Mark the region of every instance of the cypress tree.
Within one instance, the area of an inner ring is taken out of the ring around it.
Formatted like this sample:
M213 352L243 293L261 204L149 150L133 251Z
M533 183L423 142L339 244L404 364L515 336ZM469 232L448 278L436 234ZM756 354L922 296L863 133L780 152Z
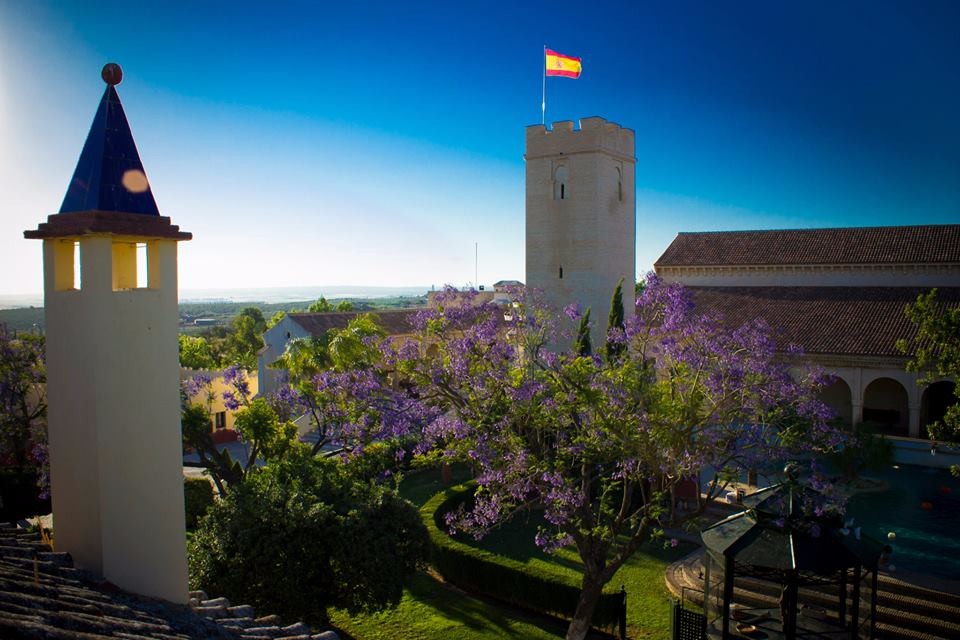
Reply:
M618 282L613 293L608 317L607 334L614 328L624 329L624 309L622 295L622 287L624 279L622 277ZM621 343L611 342L608 336L605 347L605 353L608 361L612 362L616 361L625 350L625 346Z
M592 347L589 328L589 321L591 310L588 308L580 320L574 344L574 351L577 356L588 356L592 355Z

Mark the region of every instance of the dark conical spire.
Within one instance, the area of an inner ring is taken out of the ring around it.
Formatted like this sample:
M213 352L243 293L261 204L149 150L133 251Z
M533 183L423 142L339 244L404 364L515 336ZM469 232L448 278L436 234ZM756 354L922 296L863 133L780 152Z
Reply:
M60 214L87 211L118 212L159 216L159 212L148 182L128 123L115 86L119 83L122 76L119 66L108 63L101 74L108 85L104 93L60 210Z

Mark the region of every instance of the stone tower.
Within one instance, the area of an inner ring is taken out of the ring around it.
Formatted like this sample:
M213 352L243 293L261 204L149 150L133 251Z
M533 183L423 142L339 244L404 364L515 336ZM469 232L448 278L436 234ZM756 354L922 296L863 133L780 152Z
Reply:
M178 375L177 242L192 238L159 214L115 87L122 75L117 65L107 65L102 73L107 85L60 212L23 235L43 241L46 340L48 375L48 424L55 541L57 550L70 552L76 564L129 591L180 603L188 601Z
M592 329L591 336L595 351L604 343L610 300L617 282L622 278L625 315L632 312L634 300L635 262L635 181L634 132L599 117L583 118L577 131L571 121L555 122L551 130L540 124L526 128L526 286L543 292L548 303L559 310L571 303L579 303L581 309L591 308Z

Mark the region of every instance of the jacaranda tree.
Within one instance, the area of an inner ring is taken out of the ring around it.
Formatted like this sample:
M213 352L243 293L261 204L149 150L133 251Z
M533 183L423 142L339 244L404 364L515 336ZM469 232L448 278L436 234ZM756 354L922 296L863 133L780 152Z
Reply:
M607 339L621 343L615 358L552 352L547 345L572 345L572 336L558 336L553 313L519 299L506 315L502 306L478 304L463 293L441 293L436 307L418 314L416 339L390 348L385 363L410 385L413 397L435 413L423 430L422 450L444 458L467 461L479 472L473 508L448 514L449 528L479 535L523 509L543 509L545 522L536 541L547 552L573 544L583 563L582 591L566 638L584 638L603 587L640 546L662 530L672 489L680 482L709 473L708 499L721 493L723 478L791 456L830 450L841 438L828 427L829 409L816 400L819 378L796 367L794 354L778 351L765 324L758 322L730 331L715 320L697 315L684 289L650 276L623 328L611 331Z

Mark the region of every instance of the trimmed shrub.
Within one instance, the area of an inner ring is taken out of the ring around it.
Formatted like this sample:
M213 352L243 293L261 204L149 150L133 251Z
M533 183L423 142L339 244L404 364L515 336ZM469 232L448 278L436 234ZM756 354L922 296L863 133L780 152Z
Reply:
M312 623L325 623L329 606L344 608L351 614L368 613L398 604L409 579L426 560L429 550L429 536L417 510L394 492L370 483L355 483L338 461L295 453L289 458L250 470L242 482L231 485L231 491L213 506L188 544L191 588L202 589L280 616Z
M214 503L213 487L207 478L190 477L185 479L184 484L185 510L186 530L191 531L195 530L199 520Z
M474 485L458 485L436 495L421 507L421 515L430 533L432 548L431 562L445 580L462 588L500 600L516 606L569 619L575 610L581 588L579 582L568 575L531 568L515 560L459 542L456 535L452 536L445 531L445 515L473 499ZM609 586L610 591L605 590L595 612L593 625L600 628L610 628L617 625L622 607L622 595Z

